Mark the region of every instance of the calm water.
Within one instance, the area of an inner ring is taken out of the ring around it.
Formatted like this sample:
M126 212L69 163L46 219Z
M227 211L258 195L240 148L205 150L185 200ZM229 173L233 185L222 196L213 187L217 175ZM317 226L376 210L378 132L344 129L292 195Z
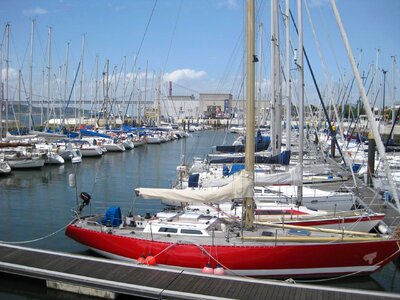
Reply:
M90 255L85 247L64 236L63 229L72 218L71 210L76 202L76 195L83 191L93 195L90 209L92 213L103 213L109 206L119 205L124 213L130 210L135 200L134 208L136 214L153 213L159 211L164 206L157 200L134 199L134 188L139 187L169 187L176 177L176 166L180 164L185 152L185 160L191 162L193 156L203 156L211 151L212 146L233 142L234 136L222 130L193 133L191 137L159 145L150 145L121 153L108 153L101 158L84 158L80 165L73 165L69 162L61 166L45 166L41 170L15 171L8 177L0 177L0 241L9 242L33 241L20 245L30 247ZM71 298L69 294L48 290L37 281L21 280L17 278L0 276L0 299L38 299L69 298L77 299L76 295ZM400 273L393 263L371 277L363 277L332 281L324 281L317 284L390 291L400 293ZM77 189L69 186L69 174L76 174ZM85 296L78 299L91 299Z

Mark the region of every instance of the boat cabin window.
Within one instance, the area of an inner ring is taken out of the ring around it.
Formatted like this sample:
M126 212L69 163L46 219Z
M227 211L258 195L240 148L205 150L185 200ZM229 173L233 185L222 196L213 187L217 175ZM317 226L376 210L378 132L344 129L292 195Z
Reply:
M181 233L184 234L202 235L202 232L199 230L185 229L181 229Z
M160 228L159 228L158 232L164 232L173 233L177 233L177 228L170 228L166 227L162 227Z

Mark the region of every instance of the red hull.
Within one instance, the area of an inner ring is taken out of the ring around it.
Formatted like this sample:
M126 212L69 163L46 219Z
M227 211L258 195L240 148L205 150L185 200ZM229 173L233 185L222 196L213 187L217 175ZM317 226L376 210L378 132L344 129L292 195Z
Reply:
M392 240L346 243L336 243L314 244L244 246L236 245L222 245L218 246L206 245L200 246L188 243L182 243L176 244L115 235L90 230L70 225L66 228L66 235L78 242L91 248L116 256L133 259L137 259L141 256L150 254L156 257L157 264L201 270L209 261L215 268L217 263L213 258L217 259L226 269L231 271L235 274L254 276L281 277L292 277L323 276L355 273L359 275L372 273L399 255L400 241Z

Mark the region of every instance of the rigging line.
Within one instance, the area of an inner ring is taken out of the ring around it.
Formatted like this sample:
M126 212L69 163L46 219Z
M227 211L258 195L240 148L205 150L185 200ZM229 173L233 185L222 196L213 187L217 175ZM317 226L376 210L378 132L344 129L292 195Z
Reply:
M321 21L322 19L322 23L325 28L327 27L326 24L325 19L326 21L326 14L323 13L321 9L321 7L322 5L320 0L317 0L318 4L318 9L320 16ZM334 51L332 51L332 55L334 59L336 65L340 78L343 78L344 76L341 71L337 56L335 54L337 53ZM329 33L329 29L326 34L328 41L330 45L329 49L335 49L335 48L332 41L331 36Z
M332 89L330 85L330 82L327 75L328 74L325 62L323 58L321 49L320 44L317 37L309 8L308 7L307 1L305 1L305 6L307 13L309 19L316 44L321 63L324 71L325 80L327 81L328 85L328 92L330 96L332 102L332 104L334 100L332 96ZM341 122L339 122L339 118L337 110L335 105L333 105L334 111L334 113L339 123L340 132L340 136L343 142L346 140L344 140L343 131L343 127ZM339 147L338 147L341 155L343 159L345 164L349 164L346 162L347 158L343 156L341 152ZM351 172L354 180L354 173L351 168ZM341 93L342 92L339 92L339 98ZM346 144L344 143L345 148L346 148ZM338 143L336 143L337 145L338 146ZM355 179L354 182L356 183ZM307 61L308 63L308 58Z
M179 4L179 6L173 30L172 35L168 49L166 58L163 69L162 74L164 74L166 69L166 68L169 58L172 46L172 42L173 42L176 31L177 26L181 11L182 4L182 0L181 0Z
M13 35L11 31L10 38L13 45L15 55L17 62L18 67L19 65L19 69L22 69L28 52L29 46L29 42L27 45L24 54L23 58L22 63L20 62L17 49L16 46L16 44L14 40L14 36Z
M134 59L134 63L133 64L131 73L133 73L134 70L136 66L137 60L141 51L146 35L154 13L158 0L155 0L152 10L147 23L145 30L143 35L137 52Z
M40 37L37 26L35 26L34 29L36 33L36 37L39 42L39 47L40 45L42 56L43 54L42 60L43 58L43 65L47 66L46 65L46 61L47 47L45 52L43 49L43 47Z
M23 244L30 243L42 240L52 236L60 232L66 228L67 226L71 224L71 222L70 222L64 226L56 231L42 237L40 237L35 239L22 241L14 242L4 241L0 241L0 243L9 244Z
M306 59L307 64L312 78L318 95L326 117L332 137L339 151L341 157L343 158L344 164L346 164L346 161L345 161L339 144L333 133L333 129L331 120L330 119L327 111L319 88L313 71L306 51L303 45L303 50L304 56ZM290 9L290 15L294 26L297 33L298 33L298 29L296 24L292 13Z

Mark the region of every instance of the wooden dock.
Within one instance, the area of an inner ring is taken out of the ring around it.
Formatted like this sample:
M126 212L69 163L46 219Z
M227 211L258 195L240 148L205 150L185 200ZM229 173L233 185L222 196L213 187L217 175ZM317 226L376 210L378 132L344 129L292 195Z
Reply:
M400 295L391 293L344 289L291 283L229 276L208 275L180 270L174 270L156 267L142 266L132 263L122 262L92 257L0 244L0 272L45 280L49 288L55 288L77 293L108 298L115 298L119 295L129 295L155 299L247 299L251 300L262 299L350 299L354 300L385 299L400 299Z
M384 222L393 230L400 225L400 214L396 208L394 203L389 202L385 203L383 196L371 187L366 186L362 183L360 179L357 179L358 184L359 188L352 187L351 190L354 194L360 198L365 206L367 206L376 212L386 213L385 214Z

